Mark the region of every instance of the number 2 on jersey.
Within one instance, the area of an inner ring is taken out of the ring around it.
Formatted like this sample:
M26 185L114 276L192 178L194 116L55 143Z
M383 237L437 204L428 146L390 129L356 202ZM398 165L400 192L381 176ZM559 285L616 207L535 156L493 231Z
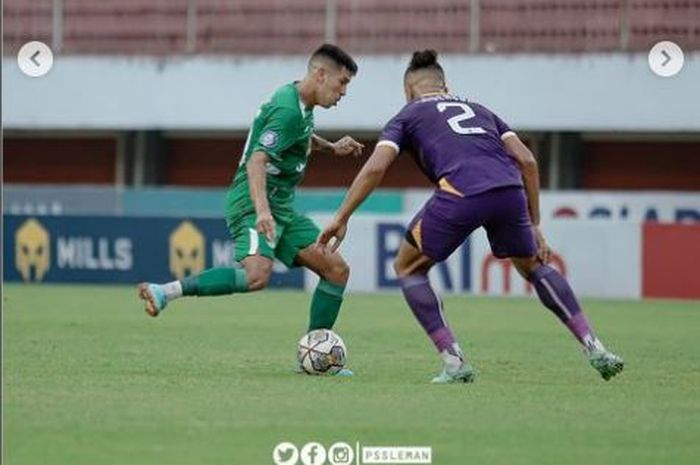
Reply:
M460 113L447 119L447 124L449 125L453 132L463 135L478 134L485 134L486 132L482 127L474 126L463 126L461 123L475 117L476 115L474 111L465 103L457 102L438 102L436 105L439 112L444 112L447 108L454 107L461 109L463 113Z

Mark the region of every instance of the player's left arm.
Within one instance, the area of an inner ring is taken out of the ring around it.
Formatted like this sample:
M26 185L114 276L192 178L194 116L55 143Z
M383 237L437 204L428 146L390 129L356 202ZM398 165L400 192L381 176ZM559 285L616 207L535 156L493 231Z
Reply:
M356 157L362 154L364 149L364 145L358 142L351 137L347 135L333 143L313 133L312 140L312 149L318 151L331 154L337 156L346 156L351 155Z
M538 164L534 155L530 150L519 138L514 132L508 132L502 135L503 142L507 152L514 157L522 174L523 182L527 197L530 216L534 227L538 248L538 257L545 263L549 260L550 250L539 228L540 222L540 213L539 198L540 186Z
M381 182L386 172L398 155L398 149L395 145L379 143L352 183L334 219L324 230L318 238L317 243L322 246L328 246L331 239L335 237L335 241L330 247L331 252L335 252L344 238L347 228L347 223L350 217L354 212L369 195Z

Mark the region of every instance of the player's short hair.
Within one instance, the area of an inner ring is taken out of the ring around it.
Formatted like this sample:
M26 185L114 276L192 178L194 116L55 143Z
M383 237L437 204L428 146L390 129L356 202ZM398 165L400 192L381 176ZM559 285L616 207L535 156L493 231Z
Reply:
M330 60L337 64L337 65L345 67L353 76L357 74L358 68L357 64L351 56L339 47L335 45L326 43L319 47L312 55L309 61L309 65L317 58L322 57Z
M437 73L444 82L445 78L444 71L440 64L437 62L438 53L433 49L422 50L414 51L410 62L406 70L404 77L405 77L410 73L421 70L431 70Z

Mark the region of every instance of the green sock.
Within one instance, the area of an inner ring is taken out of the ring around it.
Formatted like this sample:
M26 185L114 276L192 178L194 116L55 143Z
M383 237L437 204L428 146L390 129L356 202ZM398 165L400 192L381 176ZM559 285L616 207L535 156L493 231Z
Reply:
M321 279L313 295L311 303L310 316L309 331L322 328L327 329L331 329L335 323L343 300L343 296L345 285L337 284Z
M246 270L242 268L210 268L196 275L187 277L181 280L183 295L188 296L213 296L248 292L248 282Z

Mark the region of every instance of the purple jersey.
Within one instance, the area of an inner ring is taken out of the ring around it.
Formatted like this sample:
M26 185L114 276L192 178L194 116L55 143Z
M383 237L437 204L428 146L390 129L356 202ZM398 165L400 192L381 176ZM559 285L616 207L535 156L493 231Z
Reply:
M444 189L463 196L469 196L504 186L522 186L521 173L514 158L506 152L502 139L514 134L506 124L484 106L447 94L422 97L409 103L385 126L378 144L391 145L399 151L405 150L411 153L419 167L432 182Z

